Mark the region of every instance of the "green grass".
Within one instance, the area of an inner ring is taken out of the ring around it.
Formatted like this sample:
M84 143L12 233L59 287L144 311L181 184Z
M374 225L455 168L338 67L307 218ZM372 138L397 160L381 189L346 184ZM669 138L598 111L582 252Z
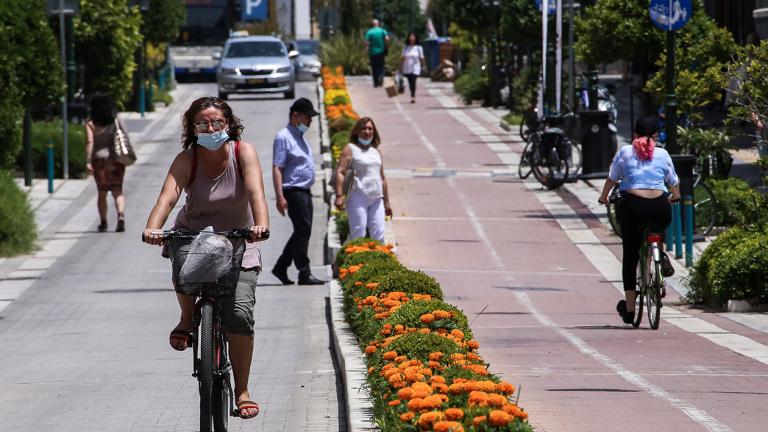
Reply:
M522 115L517 113L510 112L502 117L502 118L505 122L511 126L516 126L520 124L522 120Z

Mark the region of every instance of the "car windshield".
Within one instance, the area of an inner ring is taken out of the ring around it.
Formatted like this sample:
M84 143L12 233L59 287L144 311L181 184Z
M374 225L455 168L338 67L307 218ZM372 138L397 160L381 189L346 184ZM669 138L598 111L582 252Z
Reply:
M319 47L319 42L314 40L306 40L304 41L297 41L296 43L299 53L303 55L317 55Z
M258 42L238 42L230 45L226 55L227 58L254 57L279 57L287 55L281 42L263 41Z

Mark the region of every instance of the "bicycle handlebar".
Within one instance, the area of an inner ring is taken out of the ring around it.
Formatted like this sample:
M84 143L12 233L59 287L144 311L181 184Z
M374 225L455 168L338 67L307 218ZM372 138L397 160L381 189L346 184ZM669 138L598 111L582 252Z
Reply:
M173 238L185 237L190 238L195 237L204 232L220 235L230 238L250 239L252 232L249 228L240 228L227 231L213 231L215 232L206 231L170 230L156 231L152 232L154 233L162 234L163 241ZM269 229L266 229L256 240L265 240L269 238L270 234ZM144 235L142 232L142 241L145 241Z

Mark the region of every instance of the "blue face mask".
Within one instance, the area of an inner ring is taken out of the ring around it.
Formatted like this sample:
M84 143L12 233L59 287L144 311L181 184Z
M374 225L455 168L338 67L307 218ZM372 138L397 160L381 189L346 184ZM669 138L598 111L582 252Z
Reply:
M372 139L363 139L362 137L358 137L358 141L360 145L366 146L366 147L370 145L372 141Z
M207 133L198 133L197 138L197 144L198 144L206 148L206 149L214 151L219 149L229 138L229 136L225 129L211 134Z
M310 127L302 123L299 123L297 126L297 127L302 134L306 132L309 128Z

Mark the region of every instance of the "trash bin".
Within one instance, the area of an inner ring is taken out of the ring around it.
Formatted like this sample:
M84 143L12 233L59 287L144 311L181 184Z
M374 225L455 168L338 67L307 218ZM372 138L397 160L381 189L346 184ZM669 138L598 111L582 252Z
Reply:
M605 111L581 111L579 115L580 129L583 133L581 141L582 149L582 167L580 179L594 179L607 177L611 162L617 150L617 144L615 135L609 128L609 113Z
M439 47L437 39L431 39L424 42L423 47L427 65L429 72L435 70L439 64L440 60L439 55Z

